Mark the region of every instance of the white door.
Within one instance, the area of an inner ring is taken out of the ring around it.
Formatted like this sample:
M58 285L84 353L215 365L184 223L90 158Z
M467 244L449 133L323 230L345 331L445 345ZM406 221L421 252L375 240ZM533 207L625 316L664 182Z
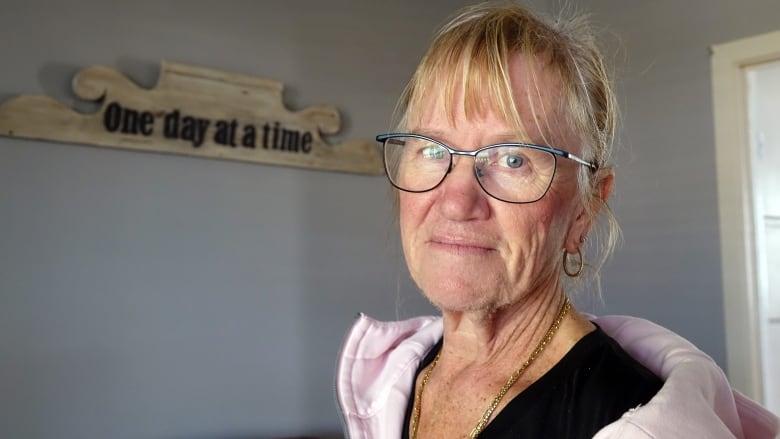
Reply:
M756 236L756 267L759 304L762 310L759 314L761 320L764 381L764 401L766 406L776 414L780 413L780 60L749 67L745 69L748 93L748 121L752 162L754 219Z
M711 58L716 147L722 275L728 376L733 386L765 405L775 413L780 413L780 31L713 46Z

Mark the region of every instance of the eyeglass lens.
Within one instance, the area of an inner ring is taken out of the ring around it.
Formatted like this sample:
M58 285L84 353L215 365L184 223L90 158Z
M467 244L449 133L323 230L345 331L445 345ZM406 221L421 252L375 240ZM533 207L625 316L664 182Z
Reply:
M500 200L519 203L536 201L544 195L550 186L555 172L556 160L552 153L522 145L502 145L487 147L479 150L474 157L474 169L476 178L485 192ZM445 145L425 138L402 136L396 136L384 140L384 157L387 174L392 184L402 190L412 192L423 192L433 189L441 183L452 167L452 154Z

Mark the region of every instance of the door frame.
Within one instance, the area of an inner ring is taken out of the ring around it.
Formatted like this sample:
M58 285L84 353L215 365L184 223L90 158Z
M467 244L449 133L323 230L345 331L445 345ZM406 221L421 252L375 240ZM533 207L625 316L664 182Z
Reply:
M764 389L762 347L763 314L761 310L762 300L759 289L754 214L753 181L749 129L747 116L748 94L745 69L754 65L780 60L780 31L769 33L711 46L711 66L719 210L723 296L727 367L729 379L734 387L757 401L764 402Z

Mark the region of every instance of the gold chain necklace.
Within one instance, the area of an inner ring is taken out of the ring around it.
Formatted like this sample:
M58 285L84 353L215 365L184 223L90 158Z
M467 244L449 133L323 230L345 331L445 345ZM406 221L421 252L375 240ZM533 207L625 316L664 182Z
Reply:
M479 421L470 433L469 438L474 439L483 431L492 415L505 395L516 382L522 374L542 352L551 341L571 307L570 300L566 298L557 317L548 329L545 335L525 362L513 373L512 373L507 381L501 388ZM437 354L427 371L424 374L418 390L415 395L414 402L411 426L411 439L416 439L417 431L419 424L421 405L421 398L423 390L439 360L441 349Z

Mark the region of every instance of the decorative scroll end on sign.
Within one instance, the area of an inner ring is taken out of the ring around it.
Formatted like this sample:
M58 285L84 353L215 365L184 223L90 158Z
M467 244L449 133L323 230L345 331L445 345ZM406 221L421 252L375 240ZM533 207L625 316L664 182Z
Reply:
M341 128L339 111L332 105L316 105L294 112L285 108L282 100L283 84L273 80L172 62L163 62L159 81L153 89L142 88L114 69L102 66L92 66L82 70L73 79L73 90L80 99L101 103L97 113L81 113L47 96L20 95L0 104L0 135L15 137L146 151L376 175L383 173L379 151L372 142L365 140L351 140L338 145L330 145L322 136L336 134Z

